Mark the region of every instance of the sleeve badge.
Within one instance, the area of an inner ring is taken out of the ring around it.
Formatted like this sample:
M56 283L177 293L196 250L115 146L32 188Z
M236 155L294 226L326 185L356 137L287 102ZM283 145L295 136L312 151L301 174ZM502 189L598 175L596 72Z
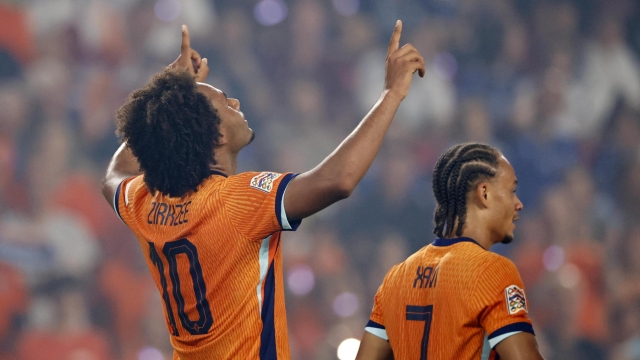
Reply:
M516 314L521 311L528 313L527 303L524 290L515 285L511 285L505 289L506 302L507 306L508 314L512 315Z
M262 191L268 193L272 191L274 181L282 175L282 174L270 172L263 172L253 177L250 182L251 187Z

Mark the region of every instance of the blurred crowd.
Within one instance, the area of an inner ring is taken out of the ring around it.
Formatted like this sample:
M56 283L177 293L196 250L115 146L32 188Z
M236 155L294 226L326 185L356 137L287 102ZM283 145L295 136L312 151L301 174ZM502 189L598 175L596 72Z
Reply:
M111 210L100 194L100 181L119 141L114 132L114 113L128 95L179 55L180 24L189 24L193 47L209 60L209 82L239 100L257 140L240 154L239 170L307 171L328 155L364 116L382 91L386 45L396 18L405 22L401 42L412 42L424 57L428 68L424 79L416 78L392 125L377 160L352 197L304 221L298 232L284 234L285 281L291 350L293 359L336 359L336 349L345 338L361 338L377 288L389 268L432 241L434 199L431 192L431 171L439 155L455 142L480 141L499 147L514 166L519 180L518 193L525 206L517 226L515 243L492 249L514 260L523 278L538 341L546 359L640 360L640 33L640 3L634 0L14 0L0 0L0 359L36 360L157 360L172 358L161 302L136 240Z

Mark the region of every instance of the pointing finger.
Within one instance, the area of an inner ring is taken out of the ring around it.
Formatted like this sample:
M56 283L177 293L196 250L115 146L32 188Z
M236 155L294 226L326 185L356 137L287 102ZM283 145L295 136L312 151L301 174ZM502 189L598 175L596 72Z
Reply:
M190 41L188 29L186 25L182 25L182 34L181 51L181 55L185 58L190 58Z
M401 20L397 20L392 36L389 43L387 57L388 57L399 48L400 36L401 36L402 28L402 24Z

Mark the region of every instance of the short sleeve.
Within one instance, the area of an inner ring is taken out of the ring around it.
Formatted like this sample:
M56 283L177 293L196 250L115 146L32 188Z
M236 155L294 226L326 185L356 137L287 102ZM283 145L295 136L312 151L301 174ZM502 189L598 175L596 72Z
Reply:
M289 221L284 208L284 200L288 184L297 174L290 173L284 174L269 172L248 172L229 177L221 193L222 198L225 207L235 228L248 239L255 240L261 240L277 231L295 231L302 221Z
M374 303L371 315L369 320L364 330L383 339L388 341L388 337L384 323L383 315L382 310L382 303L384 282L379 288L374 298Z
M527 332L534 334L531 322L527 315L528 307L524 286L516 267L511 261L503 257L499 257L489 265L479 278L473 296L473 305L479 312L480 323L487 333L489 343L492 349L501 341L520 332Z
M119 184L114 195L113 203L113 207L117 215L124 224L131 227L130 215L131 213L130 208L132 193L132 186L137 178L141 178L141 176L136 177L131 177L124 180Z

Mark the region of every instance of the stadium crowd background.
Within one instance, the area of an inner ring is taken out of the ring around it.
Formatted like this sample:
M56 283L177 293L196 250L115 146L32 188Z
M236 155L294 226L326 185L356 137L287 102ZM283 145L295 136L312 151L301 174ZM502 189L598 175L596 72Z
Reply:
M284 234L285 283L292 355L294 359L336 359L336 347L346 338L360 338L371 308L373 296L388 269L433 239L430 173L437 158L448 146L461 141L481 141L500 147L514 166L519 180L518 194L525 205L513 244L493 248L516 262L525 284L537 338L547 359L640 359L640 3L633 0L326 0L0 0L0 359L41 360L171 359L171 352L161 304L135 238L115 216L99 192L100 180L119 141L114 134L114 113L126 96L178 56L181 23L189 24L193 47L210 60L210 82L238 100L258 137L241 155L239 170L306 171L327 156L361 119L382 90L386 44L396 18L404 20L403 42L413 42L428 63L425 79L416 78L374 165L351 198L307 220L296 233Z

